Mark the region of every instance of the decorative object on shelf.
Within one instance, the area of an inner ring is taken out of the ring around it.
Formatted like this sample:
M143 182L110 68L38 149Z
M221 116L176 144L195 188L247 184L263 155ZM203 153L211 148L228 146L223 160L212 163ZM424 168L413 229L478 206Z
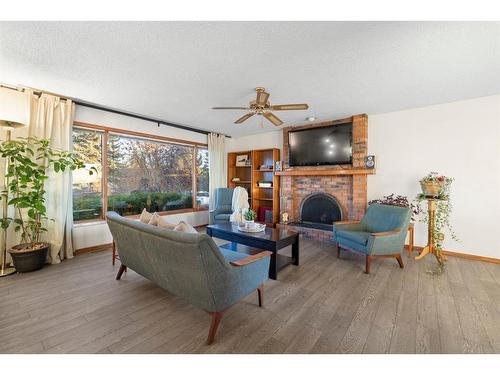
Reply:
M27 126L30 120L30 98L27 93L2 87L0 90L0 127L6 129L6 142L10 142L11 138L11 130ZM0 260L1 264L0 273L0 277L6 276L16 272L16 268L7 266L7 229L10 223L8 216L8 191L6 187L9 185L9 179L8 172L10 163L10 159L5 159L4 188L1 194L3 212L1 224L3 231L3 240L0 252Z
M40 139L32 137L9 141L5 141L0 144L0 154L2 158L10 160L7 177L12 178L6 187L12 198L7 202L14 207L17 215L15 219L9 218L2 222L2 226L8 226L12 222L15 226L15 232L21 232L21 244L13 247L9 252L12 257L17 272L29 272L40 268L44 266L50 244L42 241L42 234L47 232L46 224L49 219L46 215L45 184L49 172L62 173L68 170L73 170L84 168L84 163L69 152L60 150L50 147L50 141L46 139ZM88 170L91 175L97 171L95 167Z
M288 198L285 196L281 196L280 199L280 206L282 210L280 213L280 223L285 225L288 224L289 219L289 215L287 212L287 206Z
M271 165L260 165L259 170L267 171L271 171L273 170L273 166Z
M453 240L458 241L457 237L450 222L450 215L452 211L452 207L450 199L450 188L453 178L440 175L436 172L431 172L420 181L421 186L423 193L417 196L417 202L427 201L428 209L427 215L420 221L428 223L428 242L420 254L414 259L419 260L428 254L434 254L438 262L438 269L429 272L434 273L438 273L443 272L446 258L442 251L442 247L445 236L443 231L446 227L449 231Z
M234 177L230 180L233 182L240 182L240 178L238 177Z
M272 181L269 181L263 180L258 182L258 186L264 188L272 188L273 184Z
M249 161L248 155L237 155L236 158L236 166L247 166L247 162Z
M367 155L365 159L365 166L367 169L371 169L375 168L375 156L373 155Z
M410 208L412 212L411 221L415 222L418 217L423 211L418 201L410 202L407 196L400 195L396 195L392 193L392 194L384 196L382 198L369 201L367 205L377 204L381 204L397 206Z
M282 169L282 161L276 161L275 164L275 168L274 166L275 171L281 171Z

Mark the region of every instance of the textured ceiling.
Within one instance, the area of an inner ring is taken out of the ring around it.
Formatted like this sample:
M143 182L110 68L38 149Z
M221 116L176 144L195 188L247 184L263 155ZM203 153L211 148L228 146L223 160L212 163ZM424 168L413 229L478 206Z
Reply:
M107 22L96 23L86 22L0 22L0 82L31 86L111 107L155 117L178 123L238 136L274 130L273 125L255 116L242 125L231 123L246 112L238 111L212 111L211 106L242 106L255 98L254 87L263 85L271 94L270 101L274 104L305 102L311 106L308 111L275 112L286 122L283 126L303 123L306 116L315 116L320 120L342 117L358 113L374 114L500 93L500 22L191 22L135 22L129 23Z

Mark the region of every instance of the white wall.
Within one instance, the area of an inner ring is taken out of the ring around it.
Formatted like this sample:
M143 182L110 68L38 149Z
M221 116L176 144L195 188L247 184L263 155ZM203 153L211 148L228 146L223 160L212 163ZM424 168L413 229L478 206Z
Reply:
M451 193L453 205L452 223L461 241L460 243L454 242L447 234L443 248L448 250L496 258L500 258L500 225L498 219L500 208L500 95L492 96L377 115L369 116L369 128L368 144L369 154L376 155L376 175L368 177L368 198L372 199L391 193L402 194L413 198L420 192L419 179L430 171L435 171L455 178ZM418 245L426 245L426 226L419 222L416 227L416 241Z
M452 198L453 206L452 223L461 241L460 243L454 242L447 234L444 246L447 250L495 258L500 258L500 225L498 219L500 208L500 95L496 95L474 99L376 115L369 115L368 153L376 155L376 174L368 177L368 199L378 198L391 193L403 195L413 198L420 192L419 179L432 170L455 178L452 188ZM257 135L230 139L227 151L237 151L257 148L282 147L282 131L276 131ZM416 223L415 245L425 246L427 232L425 224Z
M114 128L134 131L180 139L206 143L208 138L205 135L162 125L159 127L153 123L129 117L89 108L85 107L77 106L75 120L92 124L106 126ZM74 249L80 249L103 244L110 243L112 238L106 223L104 221L80 224L75 224L73 230ZM168 222L176 223L182 220L188 222L192 225L203 225L208 224L208 211L169 215L164 217Z
M283 139L283 134L281 130L277 130L273 131L255 135L247 136L235 138L226 139L226 152L243 151L257 149L280 148L282 151Z

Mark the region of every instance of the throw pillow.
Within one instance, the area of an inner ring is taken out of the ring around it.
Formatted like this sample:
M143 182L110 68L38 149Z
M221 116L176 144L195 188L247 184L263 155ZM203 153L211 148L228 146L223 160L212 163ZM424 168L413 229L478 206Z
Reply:
M187 233L198 233L196 229L191 225L190 224L183 221L180 221L174 228L173 230Z
M149 222L150 225L158 226L158 227L170 229L174 229L175 225L170 223L169 223L157 213L155 212L152 216L151 220Z
M153 215L144 208L140 216L139 220L144 223L148 224L150 221Z

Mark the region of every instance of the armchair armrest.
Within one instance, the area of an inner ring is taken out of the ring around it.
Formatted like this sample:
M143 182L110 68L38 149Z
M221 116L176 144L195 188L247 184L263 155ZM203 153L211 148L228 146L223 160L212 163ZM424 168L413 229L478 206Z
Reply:
M370 233L370 235L378 237L379 236L386 236L400 233L400 230L392 230L390 231L376 232Z
M255 262L259 260L268 256L272 255L272 251L264 251L257 254L248 256L248 257L235 261L230 262L231 265L239 267L240 266L244 266Z
M359 221L354 220L354 221L345 220L347 221L337 221L332 224L334 225L338 225L353 224L357 224L361 222L361 221L357 220Z

